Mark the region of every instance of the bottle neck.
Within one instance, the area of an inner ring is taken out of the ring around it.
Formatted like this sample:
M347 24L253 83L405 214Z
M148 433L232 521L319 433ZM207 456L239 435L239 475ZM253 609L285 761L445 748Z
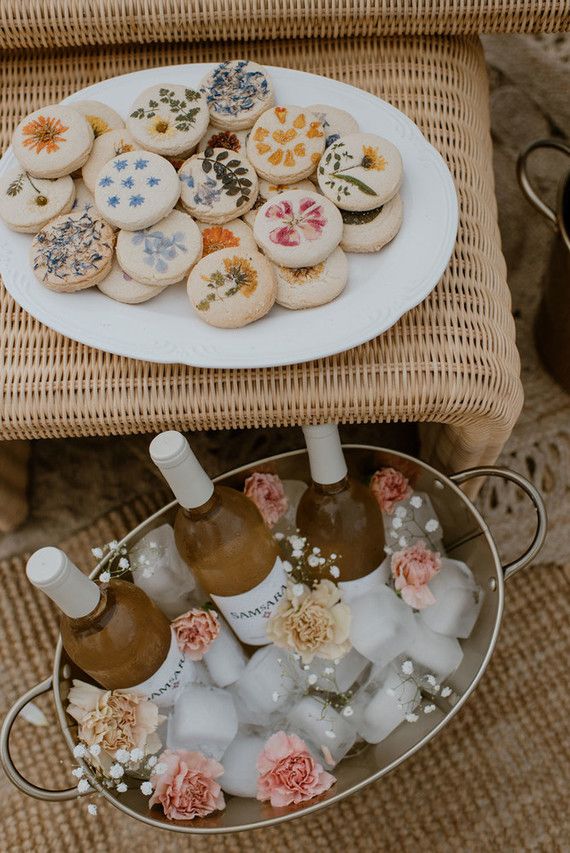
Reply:
M188 508L181 505L181 512L185 517L195 521L208 517L214 513L221 504L221 499L219 493L215 487L213 493L208 500L203 504L201 506Z
M303 427L309 458L311 477L314 483L322 486L337 485L346 479L348 473L337 427L333 423L320 426Z
M349 477L347 475L335 483L326 483L328 484L313 482L313 488L317 493L325 495L334 495L343 492L349 488Z
M159 435L151 442L150 449L151 457L168 483L180 505L187 510L201 509L211 499L214 492L214 485L192 452L186 439L181 433L174 431L167 431Z
M110 597L112 601L114 598L109 588L98 587L99 596L99 600L91 611L83 615L74 617L69 614L66 614L71 620L74 626L80 629L87 626L94 620L99 620L106 609L107 609L110 602Z

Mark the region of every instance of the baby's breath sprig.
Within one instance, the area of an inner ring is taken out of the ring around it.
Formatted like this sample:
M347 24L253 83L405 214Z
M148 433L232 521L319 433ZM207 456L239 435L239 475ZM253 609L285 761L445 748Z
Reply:
M396 550L404 548L412 544L409 537L418 538L426 540L433 550L440 551L440 542L432 536L437 533L441 534L440 522L435 517L427 520L423 525L419 523L417 510L421 509L424 504L424 499L419 494L414 494L407 502L407 506L402 505L397 506L390 520L389 540L385 550L389 556Z
M120 545L116 539L100 547L91 548L92 555L99 561L107 556L107 564L104 571L100 573L98 578L100 582L106 583L113 579L118 579L129 573L140 571L144 577L150 577L154 572L152 561L146 554L142 553L133 559L129 553L126 545ZM148 546L152 553L153 558L158 559L163 555L164 549L155 542L150 542Z
M400 668L402 674L400 683L395 687L386 691L396 699L401 693L401 688L406 684L413 684L416 689L416 694L421 697L418 703L414 697L406 703L397 702L398 707L402 709L408 722L416 722L419 718L421 713L428 715L434 712L438 706L433 702L434 696L440 696L445 699L450 697L453 693L453 689L446 685L441 685L433 674L416 672L412 660L406 659L401 663Z
M295 582L304 584L311 588L315 587L320 581L326 578L334 581L338 580L340 573L338 564L342 558L335 553L325 556L319 547L311 546L306 537L301 536L298 532L285 538L286 548L291 567L290 574Z

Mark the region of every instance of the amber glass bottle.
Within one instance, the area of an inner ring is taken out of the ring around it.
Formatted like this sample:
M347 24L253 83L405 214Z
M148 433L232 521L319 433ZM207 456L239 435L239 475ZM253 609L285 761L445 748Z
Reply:
M343 587L354 584L350 594L366 590L366 584L360 581L371 576L385 558L383 521L379 507L367 486L349 476L336 425L327 424L320 426L303 427L309 458L312 482L302 497L297 512L297 525L302 535L307 537L310 544L321 548L324 555L338 554L339 580Z
M151 457L171 487L180 506L175 520L175 538L178 551L202 587L217 605L240 640L248 645L262 645L268 642L265 629L266 620L282 598L286 585L286 575L281 561L279 547L257 508L251 500L235 489L214 484L200 465L183 435L173 430L156 436L150 447Z
M143 591L130 582L118 579L100 585L91 580L78 569L61 550L51 547L41 549L30 557L26 570L29 581L48 595L61 610L60 623L62 639L65 650L73 662L105 689L134 688L133 692L144 694L161 704L177 681L183 664L166 617Z

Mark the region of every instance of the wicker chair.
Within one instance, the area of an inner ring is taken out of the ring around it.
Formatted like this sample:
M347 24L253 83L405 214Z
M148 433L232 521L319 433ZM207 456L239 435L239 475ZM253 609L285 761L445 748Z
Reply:
M559 31L568 26L569 6L564 0L445 1L343 0L205 0L129 0L91 4L77 0L4 0L0 9L2 100L1 146L7 146L13 127L23 114L103 78L151 66L246 56L267 64L284 65L338 78L381 96L407 113L444 156L455 178L460 202L460 225L456 247L446 273L430 297L380 338L334 357L300 365L262 370L209 370L128 360L77 344L35 321L1 289L1 440L154 431L166 428L197 429L272 426L331 419L343 422L410 421L422 422L423 456L446 470L494 461L517 419L522 401L519 364L496 215L486 69L478 31ZM19 520L26 506L15 498L1 523L6 528ZM25 478L11 470L2 484L14 494ZM0 459L14 459L11 445L4 445Z

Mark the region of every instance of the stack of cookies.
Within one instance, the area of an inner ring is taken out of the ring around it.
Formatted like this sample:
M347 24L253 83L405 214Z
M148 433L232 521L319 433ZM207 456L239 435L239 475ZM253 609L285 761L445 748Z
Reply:
M376 135L360 132L355 119L344 111L327 105L276 106L271 77L259 64L246 60L222 62L204 78L198 90L178 84L158 84L147 89L135 99L126 122L107 105L89 100L46 107L26 117L13 132L12 149L20 165L0 180L0 215L13 230L34 234L31 255L34 274L49 289L69 293L96 285L107 297L130 304L147 301L174 284L186 280L189 300L200 319L216 327L241 327L266 315L276 303L292 310L315 307L335 299L346 286L349 270L346 252L377 252L397 234L403 218L399 191L403 174L401 157L395 145Z

